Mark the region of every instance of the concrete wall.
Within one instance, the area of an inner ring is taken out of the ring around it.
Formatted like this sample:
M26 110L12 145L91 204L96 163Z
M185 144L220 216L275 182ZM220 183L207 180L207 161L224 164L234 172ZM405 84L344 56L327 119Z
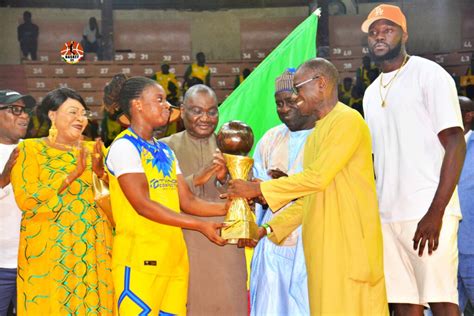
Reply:
M189 11L163 10L116 10L113 17L117 20L143 20L170 21L183 20L190 21L193 54L199 51L204 51L209 59L240 59L240 19L247 18L251 19L281 17L305 17L308 13L308 7L292 7L288 8L267 8L193 12ZM450 51L457 50L461 41L461 18L463 10L474 9L474 0L401 0L396 3L402 7L407 17L409 36L409 52L418 54L429 51ZM0 30L0 37L2 41L0 48L0 64L12 64L19 63L19 46L16 36L16 29L21 18L24 8L0 8L0 19L2 23ZM69 19L87 21L90 16L100 17L100 10L59 9L30 8L33 15L33 22L37 18L55 20L65 20ZM359 14L365 16L377 4L359 4ZM356 15L356 9L352 0L344 0L349 15Z
M84 20L85 24L90 16L100 17L100 10L64 9L29 8L0 8L0 21L2 21L2 26L0 29L0 37L2 41L2 45L0 47L0 64L16 64L20 62L20 56L21 54L18 40L17 39L17 27L23 20L22 16L24 11L27 10L32 13L32 22L39 18L46 20L76 20L80 19ZM40 30L40 37L41 35L41 28Z
M118 21L133 21L137 20L160 21L169 21L184 20L191 22L192 54L203 51L209 59L240 59L240 19L248 18L252 19L280 17L305 17L308 13L308 7L290 7L284 8L236 9L232 10L194 12L170 10L118 10L114 12L114 18ZM0 34L2 41L0 48L0 64L12 64L19 63L20 53L19 46L16 36L16 29L22 18L22 14L25 8L0 8L0 19L2 23ZM100 17L100 10L62 9L50 9L32 8L27 10L33 13L33 23L35 18L45 20L82 20L85 24L90 16Z
M407 46L409 53L414 53L418 54L430 51L442 52L459 50L461 41L461 25L462 13L466 10L474 10L474 0L400 0L392 3L401 7L406 16L409 38ZM366 16L379 3L365 3L358 6L359 15ZM347 9L347 14L352 15L356 15L356 8L353 0L343 0Z

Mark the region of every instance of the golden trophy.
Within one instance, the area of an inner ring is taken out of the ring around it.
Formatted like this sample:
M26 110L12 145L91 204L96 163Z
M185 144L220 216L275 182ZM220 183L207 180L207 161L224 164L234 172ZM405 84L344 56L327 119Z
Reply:
M250 127L244 123L239 121L231 121L224 124L219 131L217 135L217 145L223 154L227 167L232 179L248 180L248 176L253 166L253 159L246 156L253 146L253 133ZM254 216L246 199L242 198L235 198L232 201L224 221L228 226L222 228L221 233L222 238L227 239L228 243L232 244L236 244L239 239L252 239L257 240L257 233L258 227L255 221Z

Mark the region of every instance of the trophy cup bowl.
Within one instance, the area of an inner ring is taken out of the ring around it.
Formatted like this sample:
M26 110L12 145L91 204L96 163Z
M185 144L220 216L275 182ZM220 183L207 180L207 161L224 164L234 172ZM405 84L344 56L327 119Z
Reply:
M248 180L248 176L253 166L253 159L246 156L253 146L254 137L251 128L243 122L237 121L231 121L224 124L219 131L217 135L217 145L223 154L228 169L232 179ZM222 229L221 234L222 238L227 239L228 243L232 244L236 244L239 239L252 239L257 240L257 233L258 227L255 221L254 216L245 198L236 198L231 201L229 209L224 221L228 225Z

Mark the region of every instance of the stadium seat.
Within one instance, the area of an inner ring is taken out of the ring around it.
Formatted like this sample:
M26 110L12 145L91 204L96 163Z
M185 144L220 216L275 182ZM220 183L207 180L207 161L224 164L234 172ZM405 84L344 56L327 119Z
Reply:
M330 58L333 59L349 59L356 58L363 59L361 58L369 53L369 52L367 47L361 46L357 46L347 47L339 46L337 47L331 47L330 50Z
M233 90L231 89L216 89L215 92L218 99L218 103L222 103L225 99L227 97L231 94Z
M347 72L355 72L357 69L362 63L361 58L355 58L351 59L331 59L331 61L336 67L340 73Z
M28 91L42 91L47 92L55 88L56 87L54 82L52 78L28 78L27 76L27 83Z
M212 76L211 79L211 85L215 90L220 89L233 89L234 87L235 80L235 76Z

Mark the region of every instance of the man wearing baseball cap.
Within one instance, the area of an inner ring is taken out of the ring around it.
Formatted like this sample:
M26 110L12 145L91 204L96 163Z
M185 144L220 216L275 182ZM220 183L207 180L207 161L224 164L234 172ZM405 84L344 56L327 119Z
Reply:
M466 150L463 134L463 128L455 84L450 75L436 63L420 57L407 55L405 45L408 39L406 18L398 6L382 4L372 10L362 25L362 31L368 33L368 46L371 57L378 65L382 71L378 78L366 89L363 102L365 117L371 131L379 206L384 240L384 264L388 301L393 304L395 315L422 315L424 307L429 305L435 315L458 315L457 269L458 265L457 232L461 215L456 189Z
M18 155L16 147L20 139L24 137L26 133L29 121L29 116L35 104L35 99L28 95L23 95L17 92L10 90L0 90L0 250L0 315L6 315L10 304L16 305L16 291L17 259L21 213L16 203L10 181L10 173Z

